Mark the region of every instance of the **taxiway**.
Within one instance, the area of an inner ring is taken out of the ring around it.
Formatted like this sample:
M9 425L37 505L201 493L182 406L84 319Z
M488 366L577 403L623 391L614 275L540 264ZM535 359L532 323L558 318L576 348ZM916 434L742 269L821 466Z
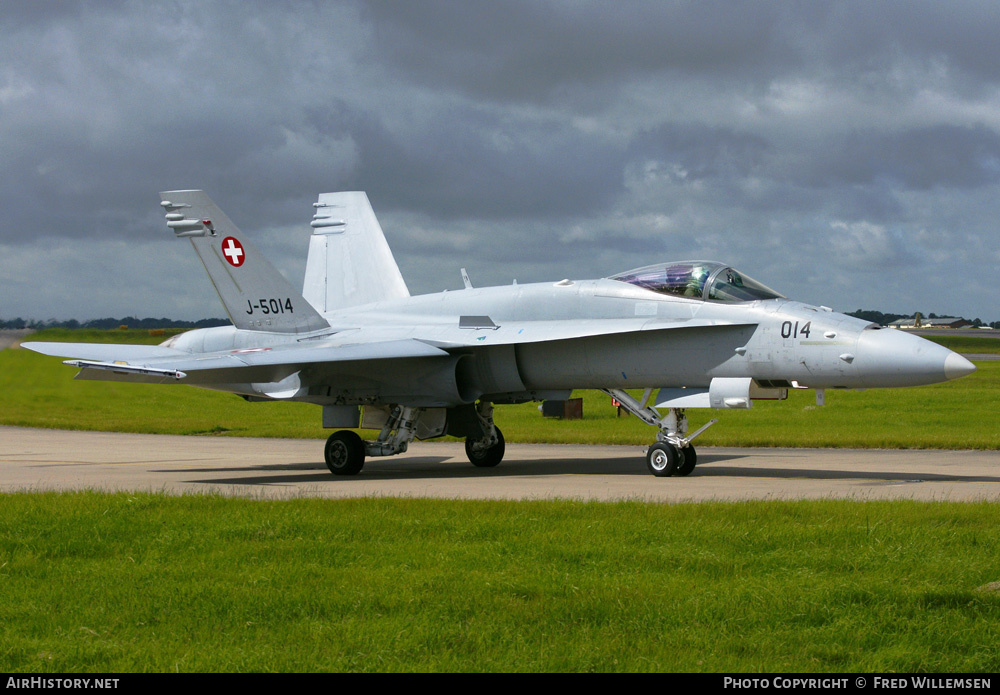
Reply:
M406 454L386 459L369 459L358 477L333 477L322 462L322 441L126 434L0 427L0 491L82 490L151 491L173 494L210 493L258 498L397 496L460 499L531 499L638 500L654 502L768 499L899 499L968 501L981 500L1000 501L1000 451L701 448L696 472L686 478L655 478L646 471L643 447L509 444L504 462L495 469L477 469L467 462L462 443L438 442L415 443Z

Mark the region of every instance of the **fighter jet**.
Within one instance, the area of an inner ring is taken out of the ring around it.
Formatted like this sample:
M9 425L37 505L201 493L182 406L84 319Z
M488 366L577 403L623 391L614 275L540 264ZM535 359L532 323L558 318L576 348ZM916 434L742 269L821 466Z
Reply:
M298 293L202 190L161 192L161 204L169 230L192 243L233 325L193 330L154 346L28 342L23 346L44 354L73 358L64 363L80 368L77 379L184 384L234 393L250 401L302 401L322 406L322 427L336 429L325 444L325 461L333 475L359 474L367 457L391 456L406 451L410 442L448 435L464 438L467 457L477 467L495 467L503 459L506 442L494 419L494 405L569 398L573 389L600 389L657 431L645 459L653 476L690 475L698 460L693 440L716 420L689 434L685 411L690 408L746 409L757 399L784 399L791 388L852 389L924 385L957 378L976 370L966 358L919 337L789 299L725 263L698 260L659 263L602 278L474 288L463 270L465 289L411 297L365 192L325 193L316 201L303 290ZM364 442L354 429L378 429L376 439Z

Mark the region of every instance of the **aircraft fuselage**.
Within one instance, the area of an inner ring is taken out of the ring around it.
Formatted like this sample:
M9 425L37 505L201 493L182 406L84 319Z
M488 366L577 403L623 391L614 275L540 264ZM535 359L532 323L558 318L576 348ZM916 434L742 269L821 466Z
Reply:
M348 341L352 331L364 331L367 339L389 340L414 338L447 347L461 316L488 317L497 328L470 328L468 334L475 334L478 359L499 375L497 384L482 384L479 395L502 392L591 388L707 387L713 378L748 377L778 386L794 384L812 388L862 388L912 386L939 382L969 373L971 364L953 352L920 337L888 329L827 309L785 299L727 303L662 295L614 280L605 279L555 283L541 283L450 291L376 303L325 314L332 328L309 337L240 330L228 327L195 330L174 338L170 346L195 352L260 348L331 336ZM546 329L553 321L596 322L645 319L646 330L533 342L533 331ZM512 323L517 330L516 342L503 332ZM669 330L656 330L657 324L674 326Z

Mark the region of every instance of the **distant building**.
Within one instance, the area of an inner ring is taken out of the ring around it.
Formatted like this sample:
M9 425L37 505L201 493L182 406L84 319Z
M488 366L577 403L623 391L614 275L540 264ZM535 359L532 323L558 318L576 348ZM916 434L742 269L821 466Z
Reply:
M938 318L922 318L919 328L930 328L953 329L968 327L973 325L973 323L962 318L948 317L940 317ZM890 324L889 327L900 329L912 329L917 328L914 317L898 319Z

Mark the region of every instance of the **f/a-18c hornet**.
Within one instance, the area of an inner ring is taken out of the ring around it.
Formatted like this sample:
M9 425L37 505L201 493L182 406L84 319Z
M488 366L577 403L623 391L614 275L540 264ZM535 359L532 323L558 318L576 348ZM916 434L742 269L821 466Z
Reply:
M656 476L689 475L698 461L692 440L714 421L689 435L686 408L741 409L758 399L785 399L790 388L847 389L924 385L954 379L976 370L966 358L922 338L786 298L724 263L701 261L664 262L598 279L473 288L463 270L465 289L411 297L365 192L321 193L315 206L303 291L298 293L203 191L185 190L160 194L168 228L192 243L234 325L188 331L155 346L28 342L23 346L44 354L75 358L65 363L80 368L77 379L186 384L238 394L249 401L302 401L321 405L324 428L341 428L325 442L325 460L333 475L357 475L367 458L403 453L410 442L448 435L464 438L469 461L479 467L497 466L505 455L504 437L494 421L494 405L569 398L572 389L600 389L658 431L646 457L649 470ZM375 441L364 441L353 429L380 430Z

